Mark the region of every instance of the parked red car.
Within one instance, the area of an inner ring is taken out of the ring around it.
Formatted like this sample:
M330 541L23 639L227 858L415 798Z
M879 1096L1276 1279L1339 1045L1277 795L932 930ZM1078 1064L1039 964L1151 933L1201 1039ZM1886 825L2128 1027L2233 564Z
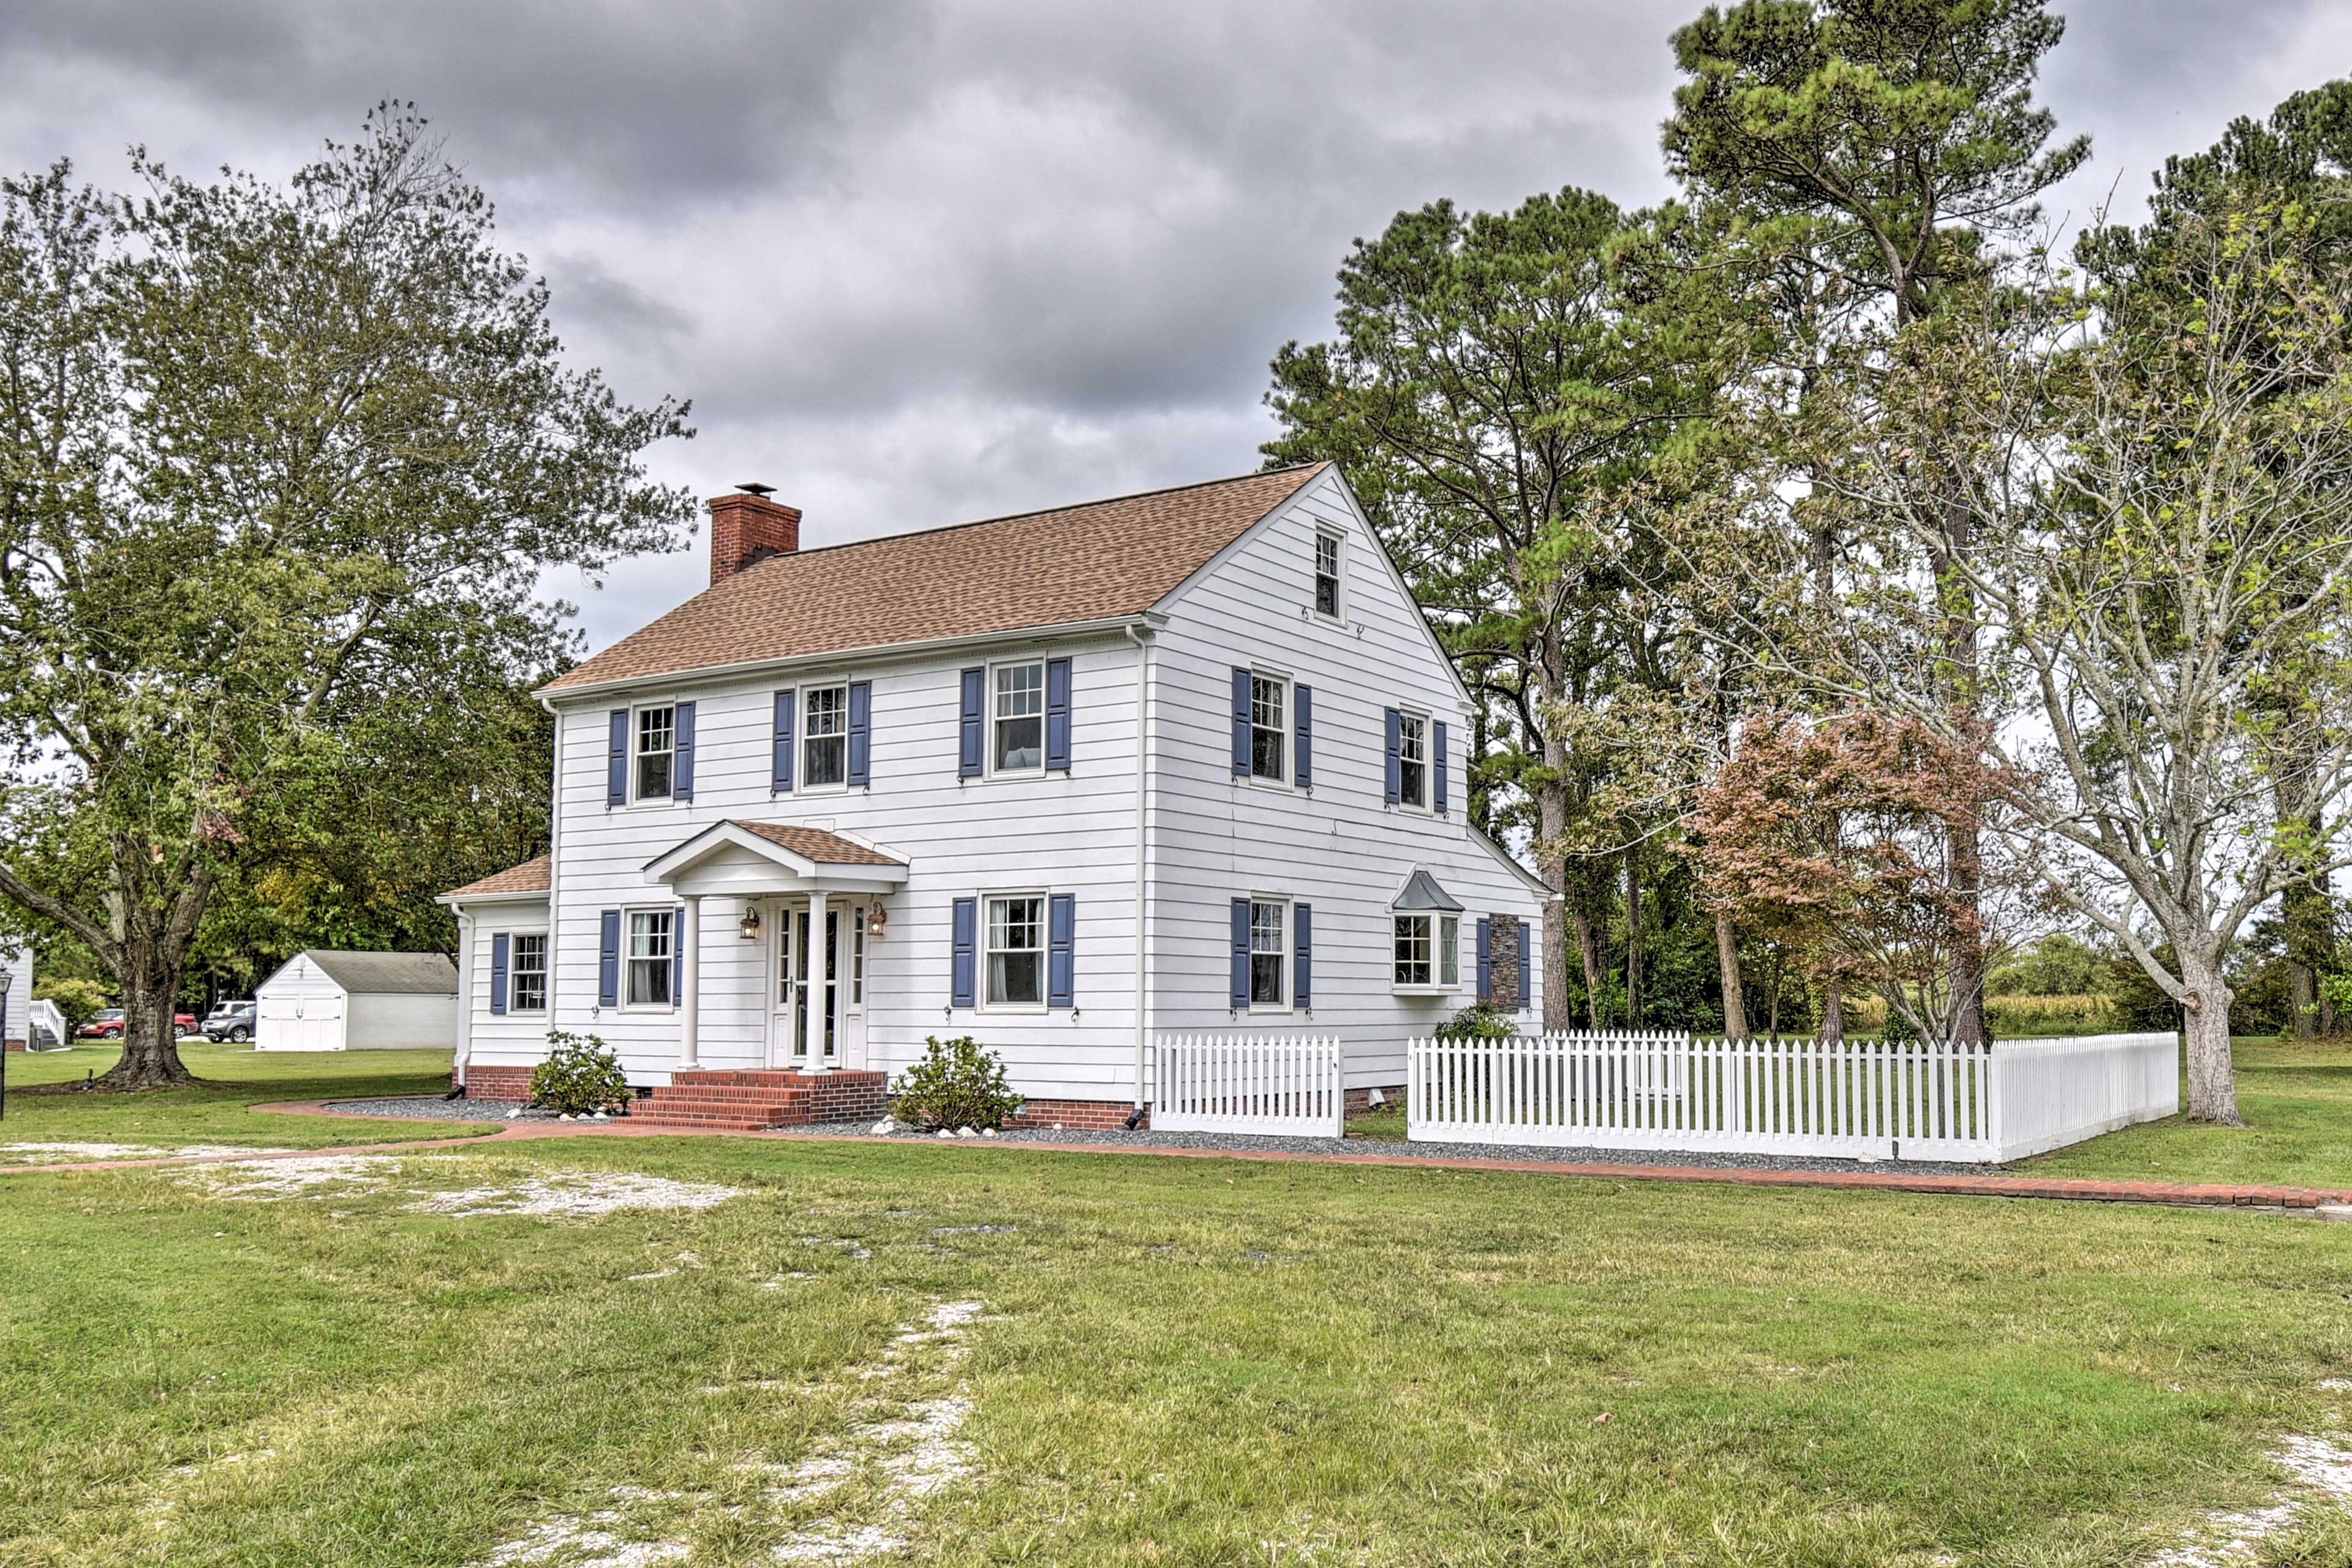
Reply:
M107 1008L100 1011L76 1031L77 1037L85 1038L119 1039L123 1037L125 1026L125 1013L121 1008ZM196 1030L197 1021L193 1014L176 1013L173 1024L173 1038L183 1038Z

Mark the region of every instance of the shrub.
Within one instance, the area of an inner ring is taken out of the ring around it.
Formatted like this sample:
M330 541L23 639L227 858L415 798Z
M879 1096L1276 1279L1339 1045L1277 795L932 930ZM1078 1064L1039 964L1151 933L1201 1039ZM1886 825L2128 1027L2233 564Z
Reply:
M1455 1041L1499 1039L1510 1038L1517 1032L1510 1017L1489 1002L1480 1001L1463 1008L1437 1026L1434 1032L1438 1039Z
M1880 1037L1883 1041L1889 1044L1908 1044L1917 1042L1920 1037L1917 1029L1907 1014L1890 1005L1885 1005L1882 1000L1885 1014Z
M40 980L33 988L34 998L54 1002L64 1019L68 1037L109 1004L105 991L94 982L68 977ZM7 1021L13 1029L25 1027L25 1019L11 1019Z
M533 1071L530 1087L532 1103L574 1116L621 1108L632 1092L614 1055L599 1037L553 1030L549 1034L550 1054Z
M966 1036L946 1042L928 1037L926 1053L891 1085L894 1113L901 1120L923 1128L997 1128L1019 1112L1025 1100L1010 1088L1001 1058Z

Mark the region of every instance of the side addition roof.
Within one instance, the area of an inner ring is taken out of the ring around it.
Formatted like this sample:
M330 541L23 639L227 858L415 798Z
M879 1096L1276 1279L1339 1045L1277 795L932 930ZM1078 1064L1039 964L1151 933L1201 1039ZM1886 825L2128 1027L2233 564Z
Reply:
M549 891L551 884L551 859L543 855L440 895L442 900Z
M738 572L555 679L542 689L553 694L614 682L825 654L1077 624L1142 614L1329 467L1318 463L1079 505L773 556Z

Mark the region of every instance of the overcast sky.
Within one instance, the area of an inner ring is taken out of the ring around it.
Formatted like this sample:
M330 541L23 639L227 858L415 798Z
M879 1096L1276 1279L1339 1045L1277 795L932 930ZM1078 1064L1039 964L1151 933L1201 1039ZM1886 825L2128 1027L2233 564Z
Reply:
M798 4L405 4L320 0L11 0L0 11L0 161L22 170L69 154L91 180L118 184L134 141L191 174L226 163L282 176L386 96L413 100L499 204L502 238L546 273L570 353L602 367L625 396L689 396L699 438L656 451L656 473L706 496L758 479L805 510L804 542L826 543L1248 470L1271 427L1259 403L1275 348L1328 328L1333 275L1351 239L1438 195L1489 209L1572 183L1637 205L1666 195L1656 142L1675 79L1665 38L1697 0L1451 0L1444 4L923 4L914 0L803 0ZM2205 147L2227 121L2352 68L2352 5L2308 0L2060 0L2071 26L2044 79L2063 134L2091 133L2095 163L2053 205L2075 216L2107 198L2132 212L2165 154ZM701 540L687 552L641 562L583 601L583 624L599 647L702 585Z

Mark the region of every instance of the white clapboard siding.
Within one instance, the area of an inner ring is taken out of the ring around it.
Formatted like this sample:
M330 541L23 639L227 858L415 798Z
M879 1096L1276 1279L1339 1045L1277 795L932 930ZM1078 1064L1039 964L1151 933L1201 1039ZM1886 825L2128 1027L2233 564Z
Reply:
M1343 1137L1345 1129L1345 1067L1342 1048L1337 1037L1183 1035L1162 1037L1157 1045L1150 1125L1154 1131Z
M2162 1035L2006 1042L1989 1047L1927 1043L1697 1038L1674 1033L1568 1033L1494 1040L1412 1040L1407 1093L1408 1137L1413 1141L1982 1162L2011 1159L2178 1110L2173 1037Z

